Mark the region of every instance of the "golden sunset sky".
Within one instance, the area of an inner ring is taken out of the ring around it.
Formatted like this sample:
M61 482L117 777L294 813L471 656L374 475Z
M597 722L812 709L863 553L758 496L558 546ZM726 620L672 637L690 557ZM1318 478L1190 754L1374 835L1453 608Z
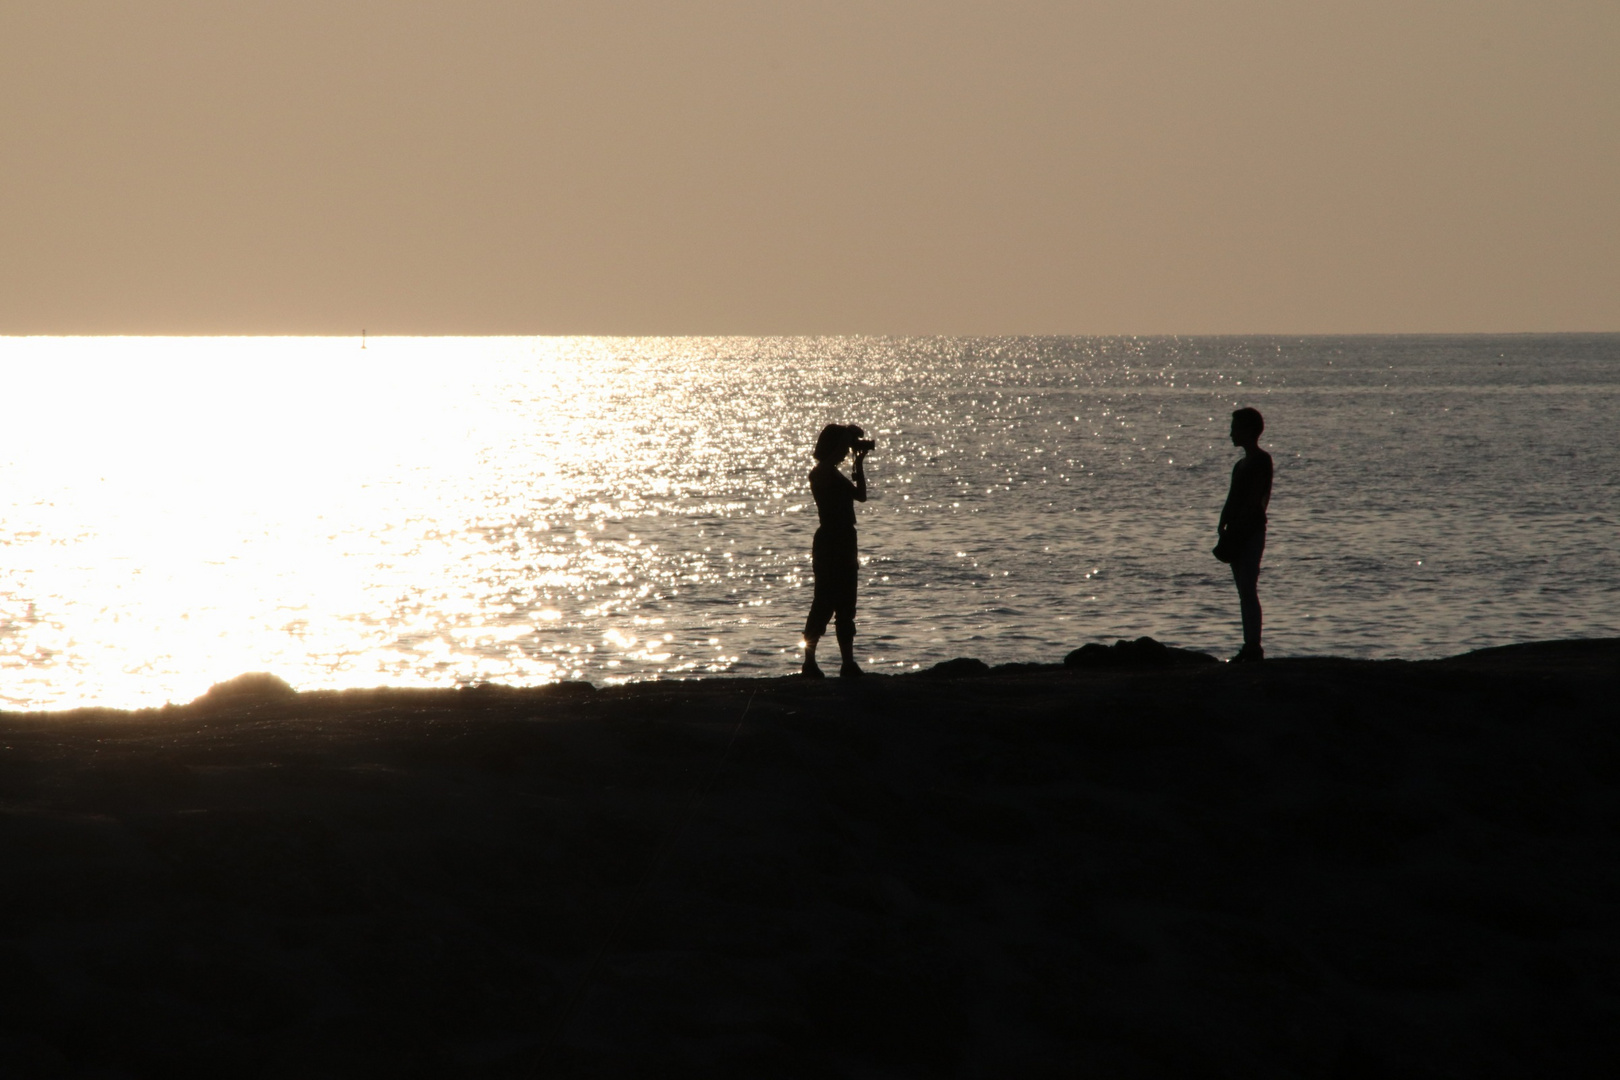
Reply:
M449 0L0 0L0 334L305 334L1248 333L1620 330L1620 4L1613 0L1367 0L1336 4L1255 0L816 2Z

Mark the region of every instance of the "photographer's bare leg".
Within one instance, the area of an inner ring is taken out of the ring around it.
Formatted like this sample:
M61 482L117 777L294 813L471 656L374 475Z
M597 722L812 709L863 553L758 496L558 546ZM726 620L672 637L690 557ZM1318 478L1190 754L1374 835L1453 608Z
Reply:
M804 638L805 644L805 655L801 671L802 675L809 678L824 678L824 674L819 667L816 660L816 648L821 636L806 634Z
M859 568L858 556L852 541L845 559L841 563L834 595L835 611L834 629L841 656L840 678L858 677L864 673L855 660L854 646Z
M840 677L858 677L864 673L855 660L854 651L854 634L852 630L846 634L841 630L836 634L841 654Z

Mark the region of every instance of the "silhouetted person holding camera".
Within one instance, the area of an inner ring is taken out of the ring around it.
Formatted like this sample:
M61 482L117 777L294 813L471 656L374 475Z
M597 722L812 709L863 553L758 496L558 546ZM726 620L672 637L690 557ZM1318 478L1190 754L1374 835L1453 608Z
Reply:
M839 676L847 678L864 674L854 659L855 611L859 568L854 503L867 501L864 458L874 445L859 426L830 424L822 430L812 451L817 463L808 475L820 522L813 541L812 556L814 595L804 632L806 653L801 674L810 678L824 678L816 660L817 645L833 617L842 660ZM844 476L837 468L853 448L855 456L851 479Z
M1239 596L1244 643L1232 662L1253 662L1263 660L1261 641L1262 614L1257 588L1261 559L1266 540L1267 514L1273 479L1273 462L1271 456L1257 445L1265 422L1257 409L1245 407L1233 412L1230 435L1233 443L1243 448L1244 456L1233 468L1230 490L1219 519L1219 540L1214 552L1218 559L1231 564Z

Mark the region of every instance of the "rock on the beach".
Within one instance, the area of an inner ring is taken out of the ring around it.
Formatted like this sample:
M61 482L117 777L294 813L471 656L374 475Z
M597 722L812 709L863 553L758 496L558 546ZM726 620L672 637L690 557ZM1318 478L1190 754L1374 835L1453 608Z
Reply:
M1217 661L1206 654L1190 650L1174 649L1150 637L1143 636L1133 641L1118 640L1112 647L1095 642L1084 645L1068 654L1064 660L1065 666L1099 668L1151 668L1168 667L1184 663L1212 663Z
M981 676L989 673L990 669L989 665L983 661L969 657L961 657L941 662L921 672L928 676L953 678Z
M274 701L296 696L297 691L279 677L266 672L253 672L240 675L213 685L193 702L199 705L241 704L259 701Z

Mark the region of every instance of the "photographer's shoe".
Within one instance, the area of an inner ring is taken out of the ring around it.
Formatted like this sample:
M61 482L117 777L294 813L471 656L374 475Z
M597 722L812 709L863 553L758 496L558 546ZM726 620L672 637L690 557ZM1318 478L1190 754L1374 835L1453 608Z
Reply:
M801 669L801 676L810 679L824 679L825 675L816 662L812 659L806 659Z
M1259 662L1265 660L1262 646L1245 644L1238 653L1231 659L1230 663L1240 663Z
M842 664L839 673L841 678L855 678L865 675L864 671L854 661L847 661Z

